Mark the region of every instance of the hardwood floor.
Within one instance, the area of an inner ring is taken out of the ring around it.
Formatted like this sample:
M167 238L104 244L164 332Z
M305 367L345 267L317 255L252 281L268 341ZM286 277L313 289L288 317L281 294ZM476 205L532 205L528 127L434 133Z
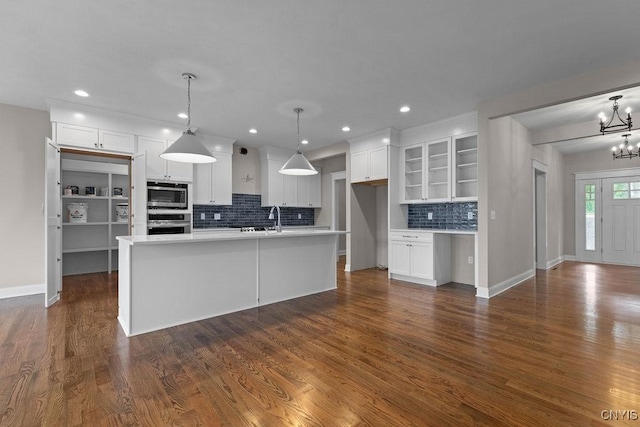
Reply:
M436 289L386 279L386 271L370 270L340 274L337 290L133 337L127 339L117 323L117 275L93 274L65 278L62 300L50 309L43 309L43 295L0 300L0 426L75 425L226 425L305 426L370 425L375 426L422 425L640 425L626 410L640 411L640 269L634 268L565 262L552 271L539 271L537 277L488 301L476 299L470 286L448 285Z

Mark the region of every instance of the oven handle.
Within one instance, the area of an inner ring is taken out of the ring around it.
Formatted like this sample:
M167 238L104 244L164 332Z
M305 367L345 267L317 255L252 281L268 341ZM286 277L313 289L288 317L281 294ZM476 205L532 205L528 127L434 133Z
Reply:
M148 222L147 224L147 228L163 228L180 227L191 226L190 222Z
M185 192L188 190L184 188L176 188L166 187L152 186L148 186L147 189L152 190L168 191Z

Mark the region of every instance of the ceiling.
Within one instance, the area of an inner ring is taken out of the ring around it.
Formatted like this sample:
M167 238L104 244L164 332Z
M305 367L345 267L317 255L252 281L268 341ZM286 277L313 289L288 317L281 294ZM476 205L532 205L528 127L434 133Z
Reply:
M295 147L295 107L302 107L301 136L310 140L310 150L390 127L404 129L474 110L481 101L615 64L640 59L640 49L627 43L640 15L640 2L633 0L606 2L599 0L451 0L447 1L393 0L242 0L149 0L69 1L28 0L3 3L0 19L0 103L47 110L47 99L62 100L147 117L184 126L186 121L178 118L177 113L186 110L186 84L180 74L190 71L199 77L192 85L192 125L205 133L233 138L248 146L269 145ZM91 97L79 98L72 93L82 87ZM410 113L398 112L401 105L410 105ZM340 131L345 124L353 129L348 133ZM258 134L249 134L249 128L257 128Z

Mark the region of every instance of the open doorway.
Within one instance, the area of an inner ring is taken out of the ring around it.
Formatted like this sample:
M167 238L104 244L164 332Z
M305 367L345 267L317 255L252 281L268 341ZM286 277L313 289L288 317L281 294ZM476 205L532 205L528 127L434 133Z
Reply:
M547 166L535 160L533 165L534 197L534 265L534 269L547 269L547 192L546 188L547 172Z

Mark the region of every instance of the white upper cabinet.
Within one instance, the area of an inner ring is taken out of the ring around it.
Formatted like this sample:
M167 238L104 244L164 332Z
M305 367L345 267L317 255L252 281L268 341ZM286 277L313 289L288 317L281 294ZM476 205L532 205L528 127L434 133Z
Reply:
M445 202L450 200L450 138L438 140L414 145L404 148L401 153L401 166L402 199L403 203Z
M231 184L232 168L232 155L227 153L221 153L217 152L213 154L218 160L214 163L194 165L194 204L205 205L232 205L232 188Z
M321 207L321 176L320 169L316 167L319 173L315 175L307 176L293 176L280 174L279 171L291 154L291 152L271 147L262 147L261 152L262 180L262 193L261 200L262 206L272 206L276 205L290 207Z
M56 123L55 127L56 131L56 142L61 145L83 148L94 150L127 153L133 153L134 149L134 135L132 134L101 129L90 127L61 123Z
M147 180L163 180L183 182L191 182L193 179L193 165L189 163L167 161L159 156L172 143L162 139L151 138L139 135L137 151L146 153L147 171Z
M389 128L371 134L349 140L350 152L350 177L351 183L361 183L373 185L381 184L385 184L388 179L389 173L389 158L390 146L397 146L399 131Z
M351 182L354 183L381 180L388 179L388 174L387 170L388 146L383 146L351 153Z
M452 199L456 201L476 201L478 196L477 187L477 179L478 175L477 164L477 133L453 137L452 143L453 158L452 173Z

